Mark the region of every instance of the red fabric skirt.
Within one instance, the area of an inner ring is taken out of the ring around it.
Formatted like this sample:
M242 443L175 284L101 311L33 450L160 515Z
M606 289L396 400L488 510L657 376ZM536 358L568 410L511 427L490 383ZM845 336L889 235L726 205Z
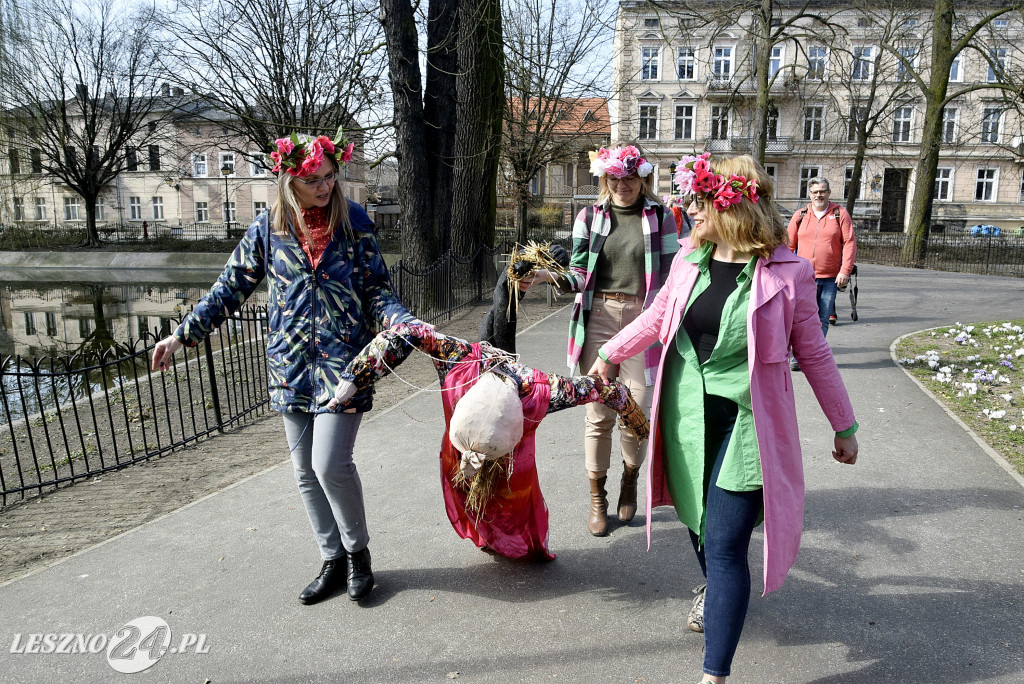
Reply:
M550 399L550 387L545 373L535 370L530 395L522 398L525 422L523 437L512 453L512 475L496 489L479 516L467 511L465 505L466 493L453 484L453 478L459 470L461 455L450 443L447 430L456 404L477 381L480 370L480 350L479 344L473 344L471 355L464 358L447 374L442 390L442 396L446 425L440 456L441 479L447 514L455 531L481 548L488 548L506 557L552 560L555 556L548 552L548 511L540 488L535 461L535 430L546 414Z

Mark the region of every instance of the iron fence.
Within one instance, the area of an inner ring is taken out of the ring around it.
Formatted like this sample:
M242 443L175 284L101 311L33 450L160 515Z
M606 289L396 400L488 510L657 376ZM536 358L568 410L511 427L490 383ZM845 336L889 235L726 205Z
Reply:
M143 338L102 352L59 358L28 359L17 356L0 359L2 390L3 432L0 436L0 505L7 505L9 497L23 497L167 453L267 411L266 309L247 306L200 345L180 351L172 368L164 373L151 373L148 360L159 333L147 333Z
M972 235L965 233L933 233L929 235L925 257L916 261L909 258L903 252L908 236L902 233L872 233L858 231L856 235L857 245L857 262L862 263L874 263L899 266L914 266L936 270L1019 277L1024 277L1024 236L1008 236Z

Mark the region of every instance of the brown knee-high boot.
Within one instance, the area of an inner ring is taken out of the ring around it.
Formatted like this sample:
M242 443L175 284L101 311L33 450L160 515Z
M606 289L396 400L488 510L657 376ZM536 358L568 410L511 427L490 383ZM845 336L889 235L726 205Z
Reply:
M608 522L607 513L608 505L607 494L605 487L607 476L599 478L589 478L591 495L591 499L590 514L588 524L588 531L595 536L606 536L608 532Z
M623 462L623 471L620 484L620 490L618 502L618 517L621 522L629 522L634 518L637 507L637 485L640 468L638 467L634 468Z

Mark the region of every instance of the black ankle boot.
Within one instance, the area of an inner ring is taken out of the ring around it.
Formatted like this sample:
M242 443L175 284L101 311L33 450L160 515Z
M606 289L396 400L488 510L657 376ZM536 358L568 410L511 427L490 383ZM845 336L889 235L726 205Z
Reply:
M342 557L324 562L320 573L300 594L299 599L301 603L308 605L314 604L326 598L337 589L345 586L347 575L347 555Z
M374 585L374 579L371 569L371 557L368 547L360 551L348 554L348 595L351 600L358 601L367 597Z

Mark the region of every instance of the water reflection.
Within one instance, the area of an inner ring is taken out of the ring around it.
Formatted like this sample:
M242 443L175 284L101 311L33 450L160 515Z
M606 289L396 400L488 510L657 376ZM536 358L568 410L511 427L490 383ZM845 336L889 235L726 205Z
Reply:
M161 336L168 334L174 319L178 319L205 295L217 274L213 274L200 280L172 283L97 283L79 282L53 283L0 282L0 356L16 355L31 358L105 352L112 349L127 352L129 340L138 339L147 332ZM263 305L267 300L265 288L261 287L247 303Z

